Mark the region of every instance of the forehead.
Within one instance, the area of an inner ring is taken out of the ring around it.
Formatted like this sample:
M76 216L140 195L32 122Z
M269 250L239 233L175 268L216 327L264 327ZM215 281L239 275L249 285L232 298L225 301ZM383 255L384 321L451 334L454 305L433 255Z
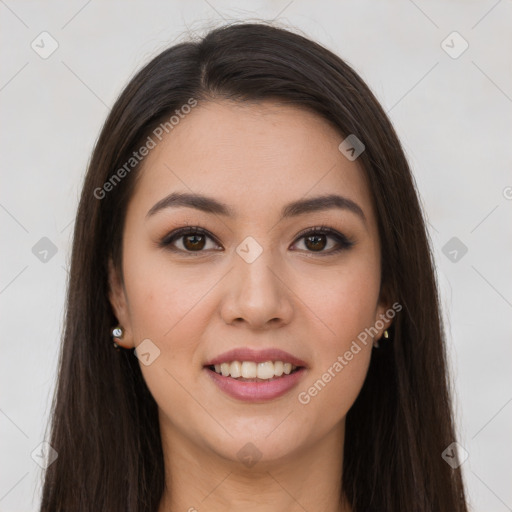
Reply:
M225 101L214 101L199 104L181 119L145 158L133 199L137 203L144 202L148 209L164 196L174 191L200 193L215 197L230 206L235 216L249 218L273 211L280 213L282 204L311 196L338 193L358 203L369 218L374 214L363 168L355 161L350 161L337 149L344 136L319 115L298 107L268 101L257 103L237 103Z

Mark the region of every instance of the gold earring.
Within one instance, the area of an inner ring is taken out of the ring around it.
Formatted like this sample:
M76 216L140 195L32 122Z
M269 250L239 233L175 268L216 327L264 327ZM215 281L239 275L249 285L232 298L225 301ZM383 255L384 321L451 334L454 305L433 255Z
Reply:
M381 336L385 339L388 339L389 337L389 333L387 329L383 332L383 336ZM380 339L379 340L375 340L373 344L374 348L380 348L380 347L379 343Z

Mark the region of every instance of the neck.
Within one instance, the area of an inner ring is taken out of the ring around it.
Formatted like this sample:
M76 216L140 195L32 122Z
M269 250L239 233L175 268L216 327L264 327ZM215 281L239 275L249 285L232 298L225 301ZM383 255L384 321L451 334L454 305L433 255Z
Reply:
M325 512L351 512L350 507L342 497L341 483L342 479L344 424L338 426L317 442L278 460L270 460L264 457L249 468L238 461L229 460L207 448L198 446L171 428L161 429L166 473L166 487L160 505L159 512L197 511L206 509L210 512L243 510L247 512L275 512L285 510L292 512L303 512L307 510L321 510Z

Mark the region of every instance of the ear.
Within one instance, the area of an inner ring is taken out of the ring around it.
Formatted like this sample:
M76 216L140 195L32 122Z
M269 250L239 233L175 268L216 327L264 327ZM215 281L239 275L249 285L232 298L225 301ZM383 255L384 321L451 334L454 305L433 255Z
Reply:
M126 348L133 348L133 337L132 332L125 288L121 278L114 266L113 261L109 258L108 267L109 293L109 300L119 324L123 329L124 333L121 342L115 342Z
M382 336L385 330L389 328L396 313L394 308L391 302L389 291L386 286L382 285L379 300L376 311L375 322L375 327L378 331L374 338L375 340L379 340Z

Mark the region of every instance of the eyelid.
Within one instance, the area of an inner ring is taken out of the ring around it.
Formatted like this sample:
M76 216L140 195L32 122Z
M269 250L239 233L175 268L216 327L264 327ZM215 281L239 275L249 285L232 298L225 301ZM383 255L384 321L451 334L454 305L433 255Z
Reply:
M326 234L336 238L340 238L341 239L348 244L352 245L355 241L353 240L337 230L326 225L321 225L317 226L311 227L303 230L296 235L296 239L304 237L306 235L313 233L313 234L317 233Z

